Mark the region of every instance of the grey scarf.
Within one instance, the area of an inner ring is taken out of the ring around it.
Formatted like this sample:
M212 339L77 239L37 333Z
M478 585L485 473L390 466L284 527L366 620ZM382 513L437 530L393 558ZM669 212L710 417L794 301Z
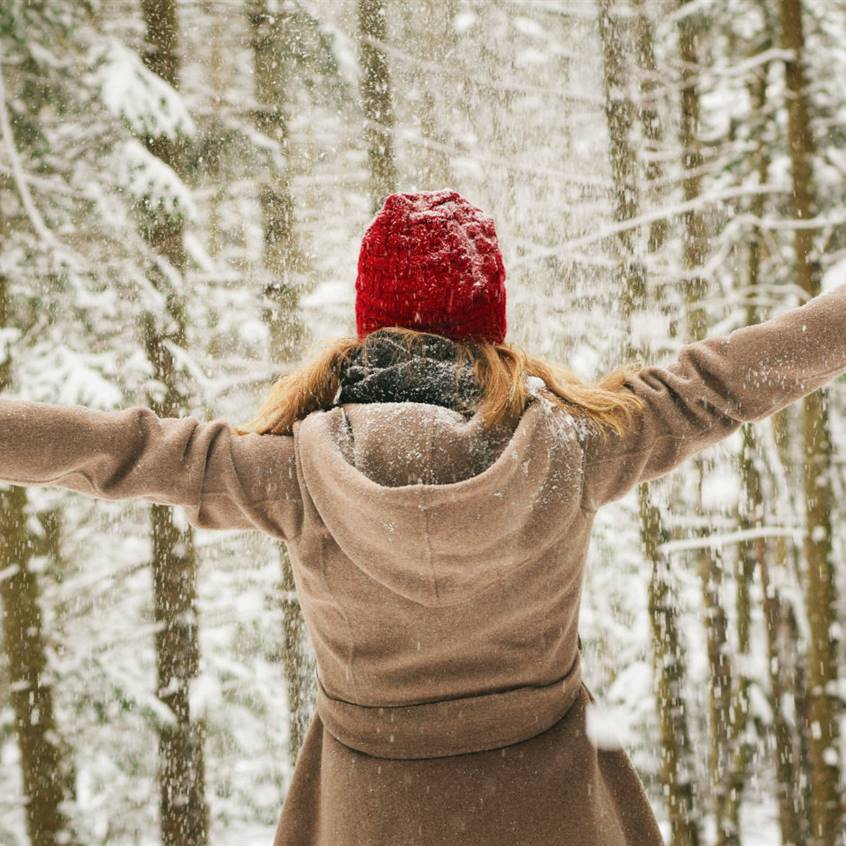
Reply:
M342 367L340 387L334 400L335 404L374 402L413 402L430 403L450 408L472 416L474 403L480 398L479 388L471 364L464 362L456 383L455 345L451 340L438 336L427 336L410 351L406 350L401 341L387 332L375 331L368 335L363 345L352 354Z

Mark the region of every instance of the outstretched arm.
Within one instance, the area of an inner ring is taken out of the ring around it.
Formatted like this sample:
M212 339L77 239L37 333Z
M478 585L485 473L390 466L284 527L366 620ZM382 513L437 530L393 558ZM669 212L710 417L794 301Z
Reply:
M605 442L599 432L591 433L586 444L583 507L594 508L622 497L636 484L663 476L691 456L736 431L743 422L759 421L818 389L846 370L846 283L766 321L734 330L726 336L708 338L683 346L674 362L667 367L647 366L626 378L623 386L643 399L645 404L633 431L621 437L609 430Z
M155 503L182 506L191 526L218 529L259 529L285 541L299 533L302 515L291 436L236 434L225 420L199 421L194 417L160 418L150 409L139 405L115 412L22 400L0 399L0 479L23 485L57 486L109 500L138 498Z

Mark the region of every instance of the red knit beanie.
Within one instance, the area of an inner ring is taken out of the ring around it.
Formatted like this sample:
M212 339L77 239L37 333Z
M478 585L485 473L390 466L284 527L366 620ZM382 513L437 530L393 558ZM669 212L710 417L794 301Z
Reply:
M502 344L506 330L505 271L493 220L455 191L443 190L432 192L390 194L363 236L358 263L355 311L359 339L382 327L399 326L437 334L456 340L476 340Z

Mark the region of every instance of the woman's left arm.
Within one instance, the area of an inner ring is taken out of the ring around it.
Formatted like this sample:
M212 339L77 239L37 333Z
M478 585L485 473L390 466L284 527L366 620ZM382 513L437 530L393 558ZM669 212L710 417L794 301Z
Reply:
M623 387L643 400L644 407L635 427L623 436L609 430L606 439L595 435L588 438L585 447L583 504L591 510L621 497L637 484L665 475L695 454L731 435L745 422L757 422L810 394L846 371L846 283L766 320L739 328L723 336L714 336L682 346L675 361L666 366L648 365L625 377Z
M181 418L159 417L148 407L136 406L115 412L0 397L0 479L17 484L61 487L104 499L142 499L153 503L182 506L191 525L202 528L225 529L258 529L286 541L297 535L301 529L302 511L291 436L249 434L240 436L222 418L202 423L192 416Z

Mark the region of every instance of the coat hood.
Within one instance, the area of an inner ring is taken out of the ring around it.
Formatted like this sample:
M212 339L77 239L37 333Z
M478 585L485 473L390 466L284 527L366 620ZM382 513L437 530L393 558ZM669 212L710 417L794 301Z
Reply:
M390 591L423 606L447 606L468 601L538 556L560 541L581 503L584 423L540 395L533 394L515 429L500 426L485 432L479 412L468 417L455 410L430 403L412 402L344 403L329 410L314 412L294 426L301 479L322 522L345 555L364 573Z

